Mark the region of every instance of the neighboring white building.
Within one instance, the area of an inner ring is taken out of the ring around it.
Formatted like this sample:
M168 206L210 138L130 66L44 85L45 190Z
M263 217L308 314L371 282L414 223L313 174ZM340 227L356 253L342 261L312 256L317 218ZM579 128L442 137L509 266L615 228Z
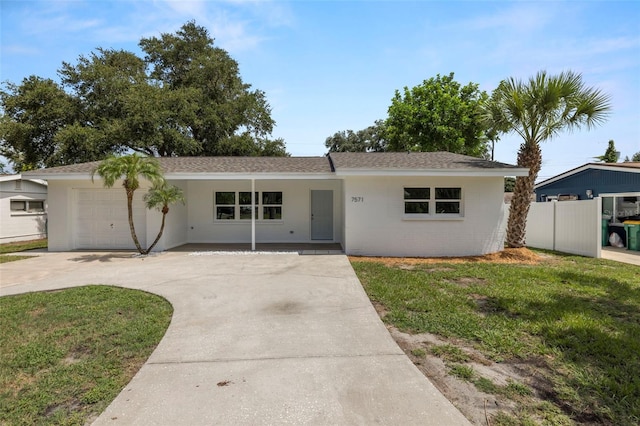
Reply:
M479 255L499 251L503 248L504 176L527 176L528 170L514 166L446 152L426 153L332 153L325 157L175 157L158 159L168 182L183 188L187 205L173 205L168 215L165 233L155 249L164 250L188 243L339 243L347 254L386 256L448 256ZM49 182L49 251L133 248L127 218L125 192L118 183L111 189L104 189L100 180L91 181L91 173L98 163L94 162L28 172L29 177L45 179ZM155 236L160 225L161 214L154 210L146 210L142 202L145 187L138 190L134 206L134 219L141 243L145 245Z
M35 179L25 179L18 173L17 175L0 175L0 243L30 240L34 239L45 238L47 230L47 182Z

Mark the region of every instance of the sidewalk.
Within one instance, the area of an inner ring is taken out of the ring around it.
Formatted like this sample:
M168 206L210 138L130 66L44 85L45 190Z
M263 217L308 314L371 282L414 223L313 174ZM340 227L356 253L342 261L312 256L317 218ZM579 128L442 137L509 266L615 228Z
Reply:
M640 251L629 250L622 248L616 248L608 246L602 248L601 253L601 258L611 260L623 263L631 264L640 266Z

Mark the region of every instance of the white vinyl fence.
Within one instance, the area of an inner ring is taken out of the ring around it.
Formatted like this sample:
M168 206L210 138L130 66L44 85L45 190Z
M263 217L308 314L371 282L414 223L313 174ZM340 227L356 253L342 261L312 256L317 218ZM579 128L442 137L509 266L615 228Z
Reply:
M527 220L526 235L526 242L527 246L552 250L591 257L600 258L602 233L601 224L602 215L601 198L597 197L591 200L551 202L535 202L531 204Z

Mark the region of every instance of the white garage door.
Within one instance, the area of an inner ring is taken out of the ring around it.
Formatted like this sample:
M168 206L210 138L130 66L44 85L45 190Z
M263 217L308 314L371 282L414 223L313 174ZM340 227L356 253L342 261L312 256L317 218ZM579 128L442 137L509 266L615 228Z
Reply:
M74 224L75 230L75 249L130 249L135 248L130 231L127 210L126 194L123 188L117 189L75 189L76 211ZM146 248L146 209L142 200L144 191L139 190L134 193L133 214L136 233L141 245Z

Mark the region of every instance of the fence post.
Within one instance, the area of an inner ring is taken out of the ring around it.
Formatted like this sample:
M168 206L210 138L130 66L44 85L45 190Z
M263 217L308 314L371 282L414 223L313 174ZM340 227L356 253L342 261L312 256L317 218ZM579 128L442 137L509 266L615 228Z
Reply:
M596 203L595 203L597 211L596 214L597 221L596 244L596 258L601 258L602 246L602 197L595 197Z
M553 229L552 236L552 250L555 251L556 249L557 228L556 230L557 222L556 214L557 207L557 200L553 200L552 203L553 203L552 216L552 231Z

